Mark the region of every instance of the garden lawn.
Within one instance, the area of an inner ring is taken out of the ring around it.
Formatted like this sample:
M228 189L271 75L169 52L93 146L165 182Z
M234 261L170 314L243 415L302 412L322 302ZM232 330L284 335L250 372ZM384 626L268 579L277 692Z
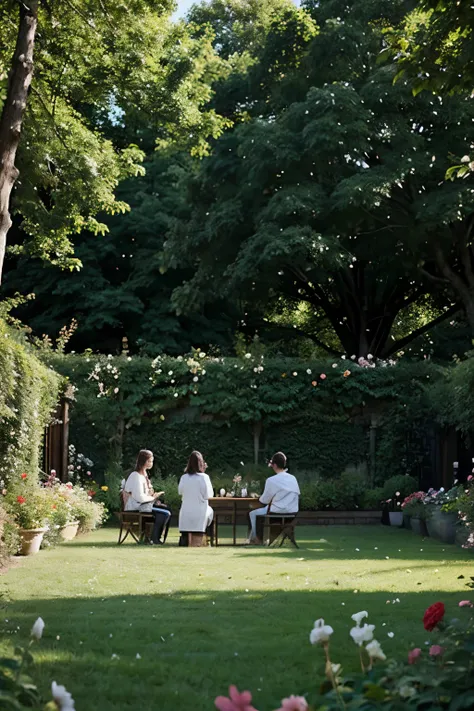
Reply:
M157 709L188 711L212 710L215 696L226 692L230 682L253 692L255 706L262 711L277 709L283 696L314 691L323 677L322 649L309 645L309 634L315 619L322 617L334 628L331 657L349 672L359 669L358 651L349 636L351 614L365 609L387 656L405 655L410 647L424 645L437 637L424 631L421 618L426 607L437 600L445 601L448 615L456 615L459 600L474 598L469 585L474 566L472 555L456 547L422 539L407 531L380 527L309 527L298 529L300 549L221 548L178 549L175 534L165 547L147 547L133 543L116 546L117 530L108 528L23 560L0 577L2 651L11 651L16 643L26 643L33 621L40 615L46 623L43 639L32 648L36 662L34 676L46 696L52 679L67 686L75 698L77 711L115 711Z

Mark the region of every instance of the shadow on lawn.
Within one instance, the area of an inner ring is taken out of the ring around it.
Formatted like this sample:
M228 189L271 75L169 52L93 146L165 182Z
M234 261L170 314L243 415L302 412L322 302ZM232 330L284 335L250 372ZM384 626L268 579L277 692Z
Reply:
M39 599L9 603L5 621L0 626L14 636L13 642L24 641L36 617L41 616L46 622L44 637L33 649L45 694L52 679L65 684L75 697L77 709L99 708L103 711L127 711L133 708L179 709L183 711L212 710L214 696L226 692L229 683L253 690L256 708L268 710L278 708L280 699L291 694L313 694L323 676L322 651L309 645L309 633L316 618L322 617L336 629L331 642L334 660L344 665L346 672L358 671L358 650L349 638L350 614L363 609L369 610L370 622L376 625L376 635L388 656L404 656L412 646L424 647L430 636L423 630L422 617L425 608L439 599L444 601L451 616L460 612L457 606L464 593L399 593L400 603L387 605L387 592L353 594L348 591L205 591L200 589L170 594L152 592L148 595L119 595L110 597ZM157 585L152 579L149 587ZM393 631L393 640L387 634Z

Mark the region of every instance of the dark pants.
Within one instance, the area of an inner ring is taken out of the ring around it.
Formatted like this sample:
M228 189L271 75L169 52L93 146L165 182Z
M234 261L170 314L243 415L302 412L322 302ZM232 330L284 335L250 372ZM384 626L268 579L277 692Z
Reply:
M167 537L171 519L171 511L166 507L153 507L154 523L152 538L152 543L157 544L161 542L165 544ZM162 534L164 539L161 541Z

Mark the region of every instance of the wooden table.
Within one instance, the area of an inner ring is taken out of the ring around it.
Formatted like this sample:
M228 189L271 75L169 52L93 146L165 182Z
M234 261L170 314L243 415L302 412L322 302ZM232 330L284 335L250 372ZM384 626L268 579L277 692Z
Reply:
M244 518L248 525L248 515L251 510L264 506L260 503L258 498L246 497L248 498L230 497L217 497L209 499L209 504L214 512L214 534L215 546L218 546L218 533L219 519L225 518L230 518L233 531L233 546L237 545L236 538L237 517Z

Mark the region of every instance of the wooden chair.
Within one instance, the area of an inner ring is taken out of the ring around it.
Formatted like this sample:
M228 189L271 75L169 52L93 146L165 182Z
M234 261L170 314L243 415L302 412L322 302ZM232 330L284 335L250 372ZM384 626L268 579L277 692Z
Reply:
M130 534L137 544L140 542L149 535L147 527L154 522L153 514L142 513L137 511L125 511L125 505L129 495L127 491L121 490L120 495L122 510L116 513L120 526L118 540L118 545L122 544Z
M271 508L272 502L270 502L267 513L263 516L263 543L269 547L275 547L278 540L281 548L287 538L293 546L298 549L299 547L296 541L295 534L298 513L280 514L282 513L272 513Z

